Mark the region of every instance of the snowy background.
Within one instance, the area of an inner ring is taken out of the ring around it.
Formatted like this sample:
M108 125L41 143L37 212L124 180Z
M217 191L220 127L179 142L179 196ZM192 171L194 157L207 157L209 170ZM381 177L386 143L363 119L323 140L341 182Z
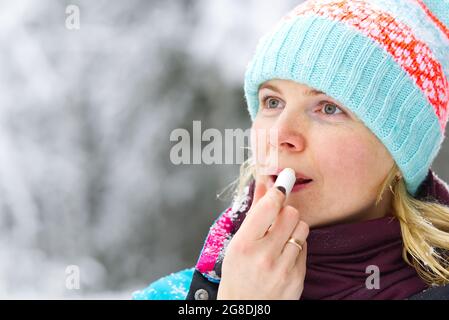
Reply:
M243 79L245 68L261 35L270 29L282 15L302 1L211 0L179 1L152 0L104 1L9 0L0 3L0 298L68 298L129 299L133 291L140 289L162 276L194 265L210 225L229 202L230 198L216 199L216 195L237 177L239 165L173 165L170 161L170 132L177 128L191 129L193 120L202 120L202 129L249 128L250 122L243 96ZM80 30L66 29L66 7L72 4L80 9ZM80 290L68 290L66 268L72 264L80 269ZM445 146L432 168L444 179L449 178L449 170L445 164L449 156Z

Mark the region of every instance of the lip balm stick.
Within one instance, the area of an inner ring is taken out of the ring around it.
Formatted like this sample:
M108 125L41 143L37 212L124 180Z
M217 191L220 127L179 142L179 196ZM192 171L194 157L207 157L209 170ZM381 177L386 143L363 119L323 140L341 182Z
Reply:
M285 169L281 171L276 180L274 186L276 187L283 192L286 195L286 199L288 197L296 181L295 171L293 169L289 168L285 168Z

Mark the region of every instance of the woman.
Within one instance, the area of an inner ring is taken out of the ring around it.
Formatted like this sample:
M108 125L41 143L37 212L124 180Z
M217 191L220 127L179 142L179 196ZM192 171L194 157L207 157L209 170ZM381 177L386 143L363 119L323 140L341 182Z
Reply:
M449 97L449 5L448 1L312 0L300 5L283 18L275 28L261 39L245 75L245 95L253 125L252 158L243 165L234 203L220 215L211 228L195 268L159 280L143 291L136 292L133 298L170 299L400 299L449 298L449 250L449 189L430 169L444 139ZM278 173L285 167L294 168L298 181L288 198L272 185ZM265 141L259 137L267 132L276 132Z

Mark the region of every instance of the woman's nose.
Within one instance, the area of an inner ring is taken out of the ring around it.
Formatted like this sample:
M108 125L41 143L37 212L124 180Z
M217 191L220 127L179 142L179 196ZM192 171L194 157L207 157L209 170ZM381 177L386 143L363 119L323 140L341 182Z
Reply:
M275 125L270 130L274 130L274 134L269 135L273 140L269 143L280 150L296 151L300 151L304 148L305 142L305 135L304 137L305 130L305 126L304 122L297 119L288 118L281 115L276 121Z

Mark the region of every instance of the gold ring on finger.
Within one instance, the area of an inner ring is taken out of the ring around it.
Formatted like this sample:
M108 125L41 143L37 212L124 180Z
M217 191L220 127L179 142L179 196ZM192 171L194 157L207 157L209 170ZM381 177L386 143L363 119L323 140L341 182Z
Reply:
M287 243L291 243L298 247L301 252L303 248L302 249L302 244L299 240L292 237L290 237L288 241L287 242Z

